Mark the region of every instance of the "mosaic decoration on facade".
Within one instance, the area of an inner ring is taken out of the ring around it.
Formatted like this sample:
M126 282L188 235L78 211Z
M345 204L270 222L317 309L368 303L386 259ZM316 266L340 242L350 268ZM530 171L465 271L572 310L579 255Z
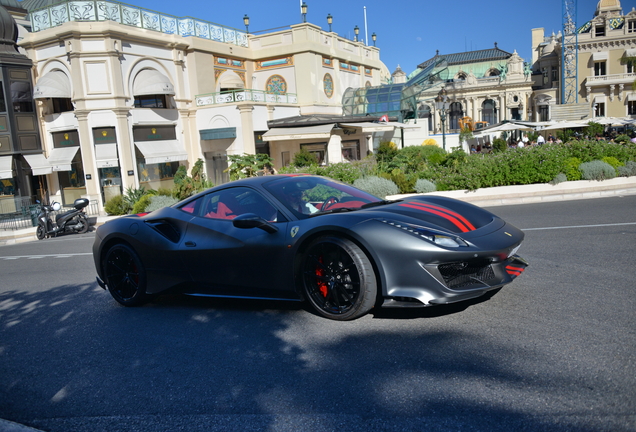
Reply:
M267 80L266 87L266 92L277 95L280 94L285 94L287 91L287 84L285 80L282 76L278 75L273 75Z
M365 75L370 76L372 76L372 70L369 68L365 68Z
M323 57L323 65L329 67L333 68L333 63L331 59Z
M256 62L256 70L260 70L274 68L287 66L291 66L294 64L293 57L286 57L284 58L272 59L260 61Z
M230 44L248 47L247 34L235 29L191 18L181 18L113 1L71 0L30 12L32 28L35 32L58 26L71 21L113 21L122 24L156 31L168 34L177 34L183 36L193 36Z
M229 58L214 57L214 62L216 66L220 66L238 68L244 68L244 61L235 59Z
M325 94L328 98L332 98L334 90L333 87L333 81L332 76L328 73L327 72L324 76L323 81L323 85Z

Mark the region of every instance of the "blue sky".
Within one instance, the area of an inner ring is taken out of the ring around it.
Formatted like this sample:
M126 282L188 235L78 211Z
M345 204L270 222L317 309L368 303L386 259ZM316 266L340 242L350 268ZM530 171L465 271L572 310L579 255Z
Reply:
M560 31L562 24L562 2L558 0L488 0L479 2L464 0L423 0L399 3L390 1L368 0L304 0L308 6L307 21L328 30L326 18L329 13L333 16L332 30L342 36L353 39L355 25L360 28L360 38L365 39L365 10L366 5L366 32L371 45L371 33L377 33L377 45L381 50L380 58L392 72L399 64L406 73L412 72L418 64L434 56L437 50L444 54L491 48L496 41L500 49L513 53L514 49L524 60L531 61L531 32L533 28L543 27L547 35ZM126 3L181 17L189 16L244 30L243 17L246 13L250 18L250 32L287 26L301 22L300 0L269 0L212 1L192 0L183 1L165 0L128 0ZM593 18L599 0L578 0L577 27ZM636 0L622 0L621 4L625 14L636 6Z

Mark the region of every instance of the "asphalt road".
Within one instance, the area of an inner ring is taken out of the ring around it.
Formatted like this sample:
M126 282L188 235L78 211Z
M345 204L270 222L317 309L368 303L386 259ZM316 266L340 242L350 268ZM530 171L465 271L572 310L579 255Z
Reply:
M195 431L609 431L636 431L636 307L635 284L636 196L491 208L527 233L519 253L531 263L522 276L488 300L455 306L406 311L379 311L352 322L338 323L315 316L297 304L166 297L140 308L123 308L95 283L91 249L94 233L0 247L0 417L47 431Z

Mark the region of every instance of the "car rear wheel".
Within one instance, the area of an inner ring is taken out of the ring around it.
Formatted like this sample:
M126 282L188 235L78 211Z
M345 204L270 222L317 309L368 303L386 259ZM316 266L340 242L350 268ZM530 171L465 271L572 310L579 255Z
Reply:
M355 319L369 312L375 304L377 292L377 283L371 262L362 249L350 240L330 236L319 238L313 241L306 250L302 258L301 268L304 293L308 301L317 313L328 318L341 321Z
M136 252L129 246L123 244L119 244L111 247L106 253L103 264L105 280L112 297L121 304L125 306L135 306L143 304L147 300L146 289L146 273L142 263Z

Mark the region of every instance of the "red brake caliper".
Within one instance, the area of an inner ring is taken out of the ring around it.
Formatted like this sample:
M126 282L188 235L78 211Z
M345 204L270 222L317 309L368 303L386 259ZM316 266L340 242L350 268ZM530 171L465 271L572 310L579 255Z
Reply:
M324 277L324 270L322 266L316 266L315 275L316 273L317 278L317 282L319 289L321 293L325 298L327 297L328 289L326 284L322 278ZM320 264L323 264L323 259L320 255L319 260Z

